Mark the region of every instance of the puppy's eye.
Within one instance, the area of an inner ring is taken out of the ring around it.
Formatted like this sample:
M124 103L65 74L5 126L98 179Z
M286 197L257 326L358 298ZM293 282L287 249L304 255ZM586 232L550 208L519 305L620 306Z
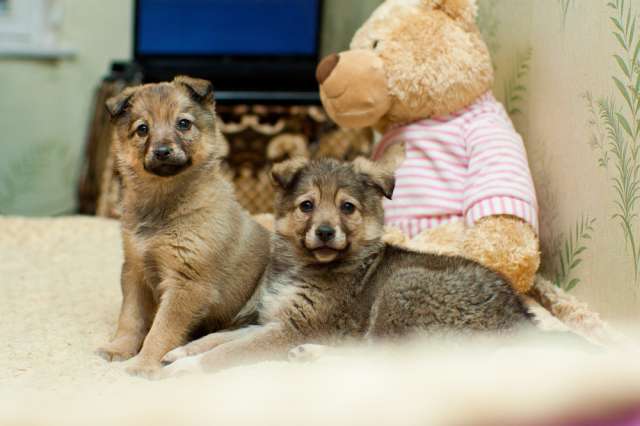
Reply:
M182 119L178 121L177 126L178 130L185 131L189 130L191 128L192 124L193 123L189 120L185 119Z
M380 40L374 40L372 46L373 49L376 49L378 46L380 42Z
M307 213L311 212L314 208L314 204L310 201L307 200L300 203L299 208L302 212Z
M345 214L349 215L355 212L356 207L355 206L355 205L349 202L343 202L340 207L340 210Z
M145 124L140 124L136 129L136 134L140 137L144 137L148 135L149 129L147 125Z

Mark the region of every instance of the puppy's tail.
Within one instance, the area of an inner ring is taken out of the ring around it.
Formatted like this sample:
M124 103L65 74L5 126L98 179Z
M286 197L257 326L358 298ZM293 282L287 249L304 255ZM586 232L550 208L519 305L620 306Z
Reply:
M535 280L532 290L523 299L525 305L534 316L534 321L538 327L544 330L559 331L571 331L575 334L579 335L595 345L608 348L616 348L625 350L640 351L638 344L600 318L597 313L588 308L587 304L579 301L572 295L555 286L552 282L538 275Z

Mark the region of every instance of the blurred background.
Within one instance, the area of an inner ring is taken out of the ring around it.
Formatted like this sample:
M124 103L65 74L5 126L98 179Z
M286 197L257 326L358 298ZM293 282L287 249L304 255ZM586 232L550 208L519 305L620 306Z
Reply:
M108 76L113 61L129 62L134 57L134 0L0 0L0 144L3 153L0 157L0 213L36 216L72 213L78 209L77 182L80 176L87 138L91 128L96 92L104 77ZM381 1L377 0L344 1L340 0L326 0L321 8L320 53L340 50L346 47L354 31ZM181 13L187 13L188 3L202 4L202 1L174 2L158 1L148 7L160 6L184 8Z

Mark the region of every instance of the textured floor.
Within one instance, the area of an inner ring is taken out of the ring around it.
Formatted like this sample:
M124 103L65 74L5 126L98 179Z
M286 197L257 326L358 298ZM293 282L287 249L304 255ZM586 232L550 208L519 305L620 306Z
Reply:
M27 219L0 218L0 424L67 424L72 425L101 424L201 424L213 421L223 424L325 425L330 424L498 424L496 419L524 424L524 418L535 419L567 413L584 416L636 402L640 408L640 359L637 355L588 353L565 348L545 347L473 351L467 348L444 351L433 344L407 347L400 353L374 352L327 358L311 364L267 363L228 370L214 375L187 377L158 382L128 377L119 363L108 364L92 352L112 334L120 301L119 274L122 258L118 222L92 218Z

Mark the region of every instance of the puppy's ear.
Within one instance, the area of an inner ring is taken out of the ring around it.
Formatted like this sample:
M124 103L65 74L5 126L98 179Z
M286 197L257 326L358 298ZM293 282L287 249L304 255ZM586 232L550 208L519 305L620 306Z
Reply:
M303 157L295 157L291 159L277 164L272 167L271 174L272 181L275 187L282 190L289 190L298 178L301 171L308 163L307 159Z
M395 171L405 159L405 151L404 144L394 144L386 149L381 158L376 161L374 161L361 157L356 158L353 163L355 171L363 176L367 183L377 188L386 198L391 199L395 185Z
M213 87L212 82L202 79L198 79L185 76L176 76L173 81L176 84L186 88L191 98L198 103L207 104L214 104Z
M374 187L380 191L386 198L391 199L395 185L395 178L393 172L389 173L377 167L376 163L363 157L357 157L353 163L355 171L362 176L367 184Z
M106 100L105 106L110 115L112 119L117 119L125 113L136 90L135 88L127 88L121 92L121 93Z

